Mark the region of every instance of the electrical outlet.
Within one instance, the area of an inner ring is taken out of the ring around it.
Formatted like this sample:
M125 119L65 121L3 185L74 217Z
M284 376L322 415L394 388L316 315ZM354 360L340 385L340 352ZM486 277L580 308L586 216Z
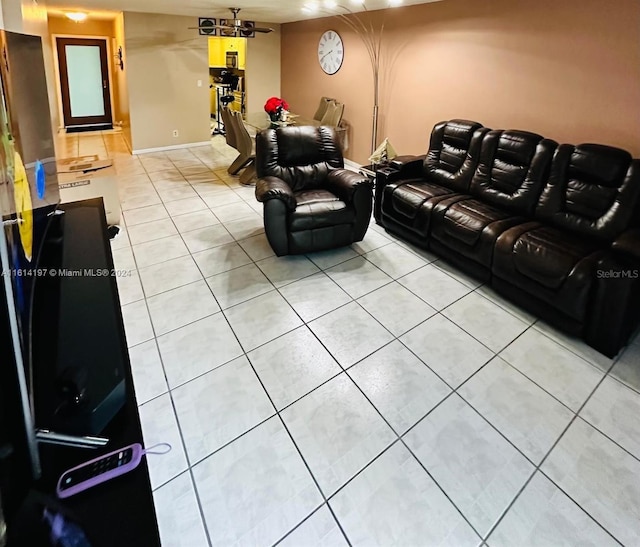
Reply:
M179 131L176 129L174 129L172 133L172 136L175 138L179 136Z

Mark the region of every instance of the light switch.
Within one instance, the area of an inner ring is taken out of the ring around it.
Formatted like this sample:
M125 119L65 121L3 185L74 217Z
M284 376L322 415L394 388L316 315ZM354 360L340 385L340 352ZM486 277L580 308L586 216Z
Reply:
M202 80L198 79L200 80L197 80L197 87L202 87L203 83Z

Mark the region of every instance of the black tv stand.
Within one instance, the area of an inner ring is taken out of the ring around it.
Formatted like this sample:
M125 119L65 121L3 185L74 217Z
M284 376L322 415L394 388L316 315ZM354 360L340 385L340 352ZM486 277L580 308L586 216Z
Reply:
M65 355L74 347L86 359L90 348L104 352L106 339L111 347L110 359L122 359L122 388L125 402L98 435L110 439L106 446L93 449L45 444L38 445L43 476L35 483L22 508L9 523L9 545L46 545L46 528L42 523L42 502L47 500L71 516L85 532L93 547L160 546L159 537L146 458L134 471L64 500L55 500L56 482L64 471L81 463L133 443L144 444L135 396L115 279L109 275L102 283L89 283L87 290L81 294L87 304L76 309L78 314L87 313L107 319L97 323L93 320L93 333L85 329L80 337L69 339ZM82 230L84 241L78 240L80 257L66 249L61 267L77 267L79 260L83 268L113 269L102 198L61 205L66 212L67 228L72 225L75 230ZM53 296L52 302L65 297L65 302L58 302L60 310L65 310L69 299L73 300L74 295ZM79 226L68 220L82 209L82 214L75 216L84 222L98 224ZM104 253L94 253L91 249L107 249ZM98 215L87 214L87 208L97 211ZM40 368L43 364L35 360L36 367ZM101 254L106 262L99 263ZM34 370L34 376L42 371ZM81 425L91 425L90 421Z

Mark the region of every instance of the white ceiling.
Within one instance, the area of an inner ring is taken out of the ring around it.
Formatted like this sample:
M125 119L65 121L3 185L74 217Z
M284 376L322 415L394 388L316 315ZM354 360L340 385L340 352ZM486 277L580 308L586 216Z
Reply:
M57 12L62 9L77 10L99 10L130 11L169 14L193 16L226 17L231 16L228 8L232 6L242 8L238 18L263 22L284 23L326 16L340 12L339 8L327 9L322 7L326 0L278 0L271 2L264 0L46 0L46 6L53 8ZM389 0L366 0L366 6L368 10L384 9L389 6ZM351 0L339 0L333 4L344 4L352 11L362 11L362 6ZM309 14L302 11L304 5L314 3L321 7L317 14ZM403 0L401 5L410 5L427 3L441 0Z

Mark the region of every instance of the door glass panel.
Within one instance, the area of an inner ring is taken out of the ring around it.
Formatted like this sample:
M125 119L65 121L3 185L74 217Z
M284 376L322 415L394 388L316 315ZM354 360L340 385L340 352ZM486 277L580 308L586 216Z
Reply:
M103 88L103 81L99 46L88 46L66 45L65 50L67 63L68 81L71 113L71 117L105 116L105 111Z

